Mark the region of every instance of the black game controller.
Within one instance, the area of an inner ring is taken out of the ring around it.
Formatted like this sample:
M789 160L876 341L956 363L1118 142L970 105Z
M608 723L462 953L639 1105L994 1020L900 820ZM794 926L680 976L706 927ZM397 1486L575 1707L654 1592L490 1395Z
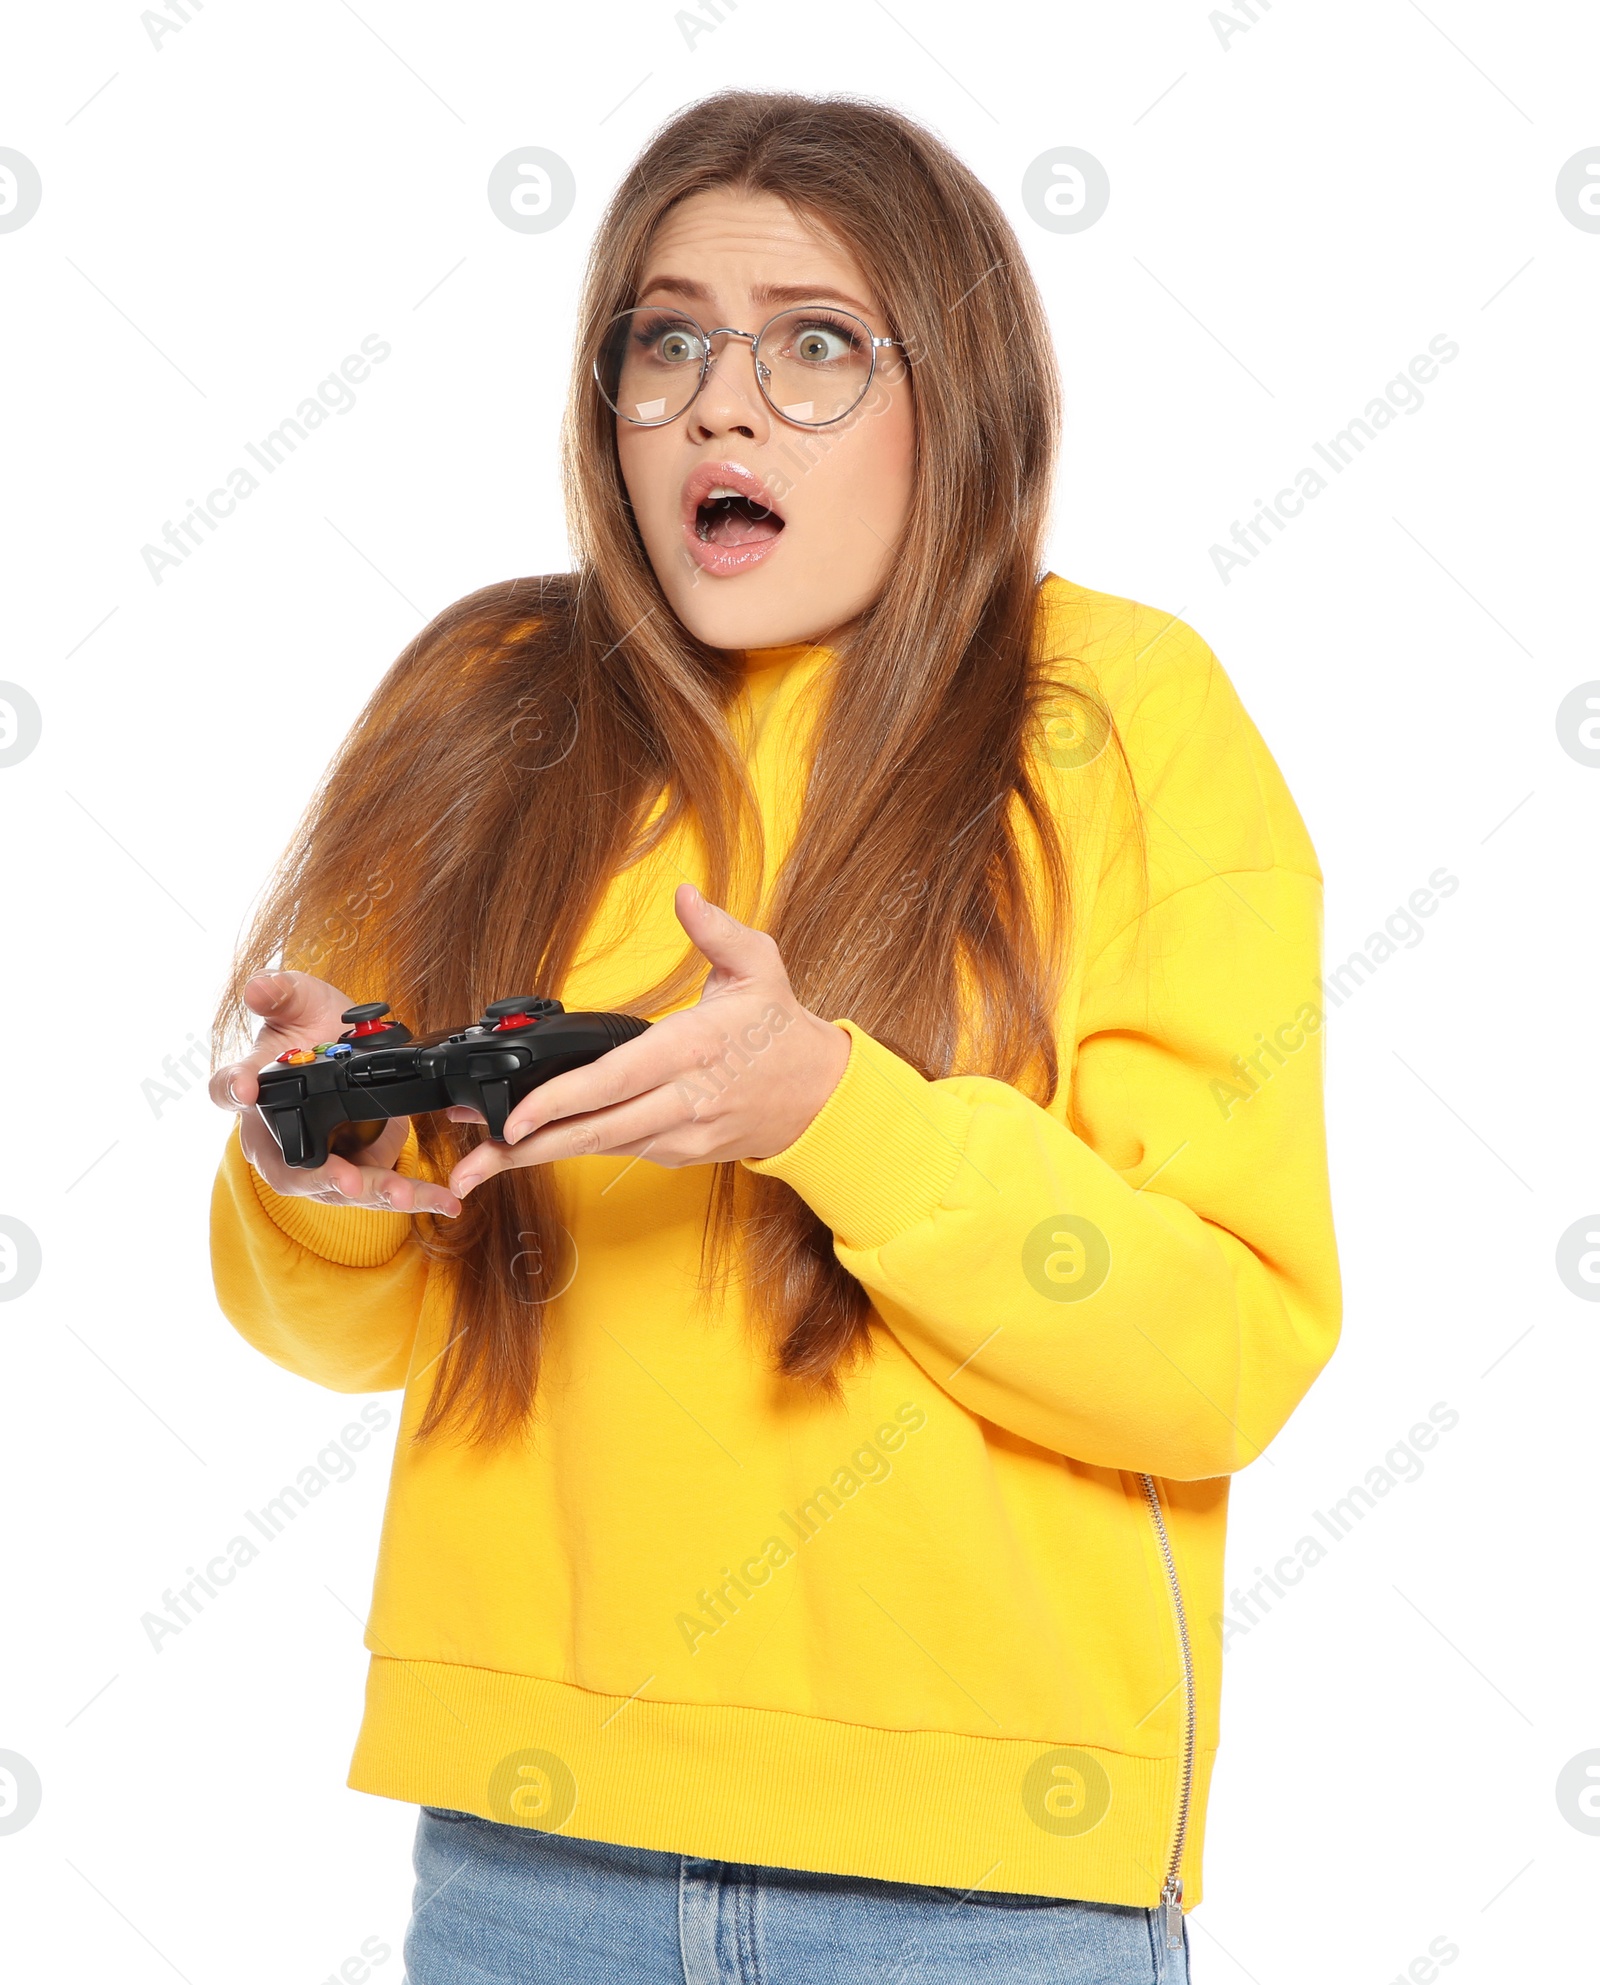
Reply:
M291 1168L316 1169L327 1163L331 1143L372 1143L389 1120L465 1105L480 1110L494 1138L500 1138L510 1109L535 1087L556 1074L587 1063L646 1030L649 1023L631 1016L604 1012L569 1013L555 1000L523 997L491 1004L481 1022L458 1032L418 1043L382 1002L352 1007L341 1016L348 1029L334 1041L287 1052L260 1071L257 1107Z
M408 1028L385 1018L390 1009L382 1002L352 1007L341 1016L348 1029L334 1041L287 1052L259 1072L257 1106L290 1166L314 1170L327 1162L330 1136L346 1123L357 1126L353 1142L372 1142L389 1119L438 1107L436 1085L419 1078L416 1067L417 1050Z
M596 1060L612 1048L643 1033L650 1023L625 1014L606 1012L567 1013L558 1001L520 996L489 1004L481 1022L419 1051L418 1068L441 1085L448 1104L476 1108L485 1118L491 1139L501 1140L509 1113L530 1091L555 1075Z

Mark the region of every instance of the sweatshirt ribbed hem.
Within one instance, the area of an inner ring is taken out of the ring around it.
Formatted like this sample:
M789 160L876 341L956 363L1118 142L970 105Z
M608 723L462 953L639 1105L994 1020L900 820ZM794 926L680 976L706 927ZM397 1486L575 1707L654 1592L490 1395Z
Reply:
M933 1083L847 1018L839 1021L853 1042L843 1076L812 1122L790 1146L766 1159L744 1161L749 1170L782 1178L809 1204L842 1244L855 1249L872 1249L929 1217L962 1164L971 1106Z
M497 1671L374 1655L369 1671L364 1718L347 1782L355 1790L587 1839L713 1859L894 1881L1152 1907L1158 1902L1175 1833L1178 1760L1142 1757L1085 1746L870 1728L776 1711L604 1695L559 1683ZM1184 1863L1185 1908L1199 1902L1203 1815L1213 1753L1198 1754Z
M245 1158L236 1136L232 1141L224 1162L244 1166L249 1172L260 1205L278 1229L311 1252L334 1264L356 1268L379 1266L392 1259L411 1232L411 1216L406 1213L326 1204L301 1196L277 1194ZM415 1144L409 1139L397 1167L412 1175L406 1161Z

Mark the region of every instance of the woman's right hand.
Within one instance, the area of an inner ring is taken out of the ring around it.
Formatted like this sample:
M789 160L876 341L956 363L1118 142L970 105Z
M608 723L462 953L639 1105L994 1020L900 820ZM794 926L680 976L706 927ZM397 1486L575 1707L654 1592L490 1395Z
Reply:
M264 1021L251 1050L243 1059L217 1070L210 1082L210 1097L220 1107L240 1116L240 1140L244 1155L274 1192L340 1205L457 1217L461 1200L445 1188L400 1174L392 1168L408 1136L409 1118L395 1118L361 1154L362 1162L332 1152L326 1165L315 1170L290 1167L255 1106L259 1090L257 1071L287 1051L337 1039L343 1028L342 1014L353 1002L338 989L304 972L283 971L258 974L243 989L244 1003Z

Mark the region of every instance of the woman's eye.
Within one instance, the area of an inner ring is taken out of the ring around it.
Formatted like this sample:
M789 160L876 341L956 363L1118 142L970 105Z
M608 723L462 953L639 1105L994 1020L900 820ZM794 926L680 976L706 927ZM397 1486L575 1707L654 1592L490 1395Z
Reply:
M701 354L699 338L693 330L680 324L642 319L635 322L632 340L645 361L676 367L699 362Z
M818 322L801 325L789 336L789 350L793 357L806 364L820 364L845 358L855 351L858 340L843 327Z

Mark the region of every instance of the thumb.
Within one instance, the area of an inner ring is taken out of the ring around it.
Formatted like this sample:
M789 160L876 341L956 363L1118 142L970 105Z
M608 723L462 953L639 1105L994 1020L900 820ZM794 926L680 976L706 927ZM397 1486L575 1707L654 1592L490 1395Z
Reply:
M733 918L728 912L709 902L693 884L684 883L675 891L675 910L689 938L714 967L736 978L758 977L771 966L775 946L770 936Z
M288 1031L316 1024L319 1016L326 1012L331 998L340 1001L341 1012L345 1003L341 995L311 975L296 971L260 972L246 984L242 992L243 1003L275 1030Z

